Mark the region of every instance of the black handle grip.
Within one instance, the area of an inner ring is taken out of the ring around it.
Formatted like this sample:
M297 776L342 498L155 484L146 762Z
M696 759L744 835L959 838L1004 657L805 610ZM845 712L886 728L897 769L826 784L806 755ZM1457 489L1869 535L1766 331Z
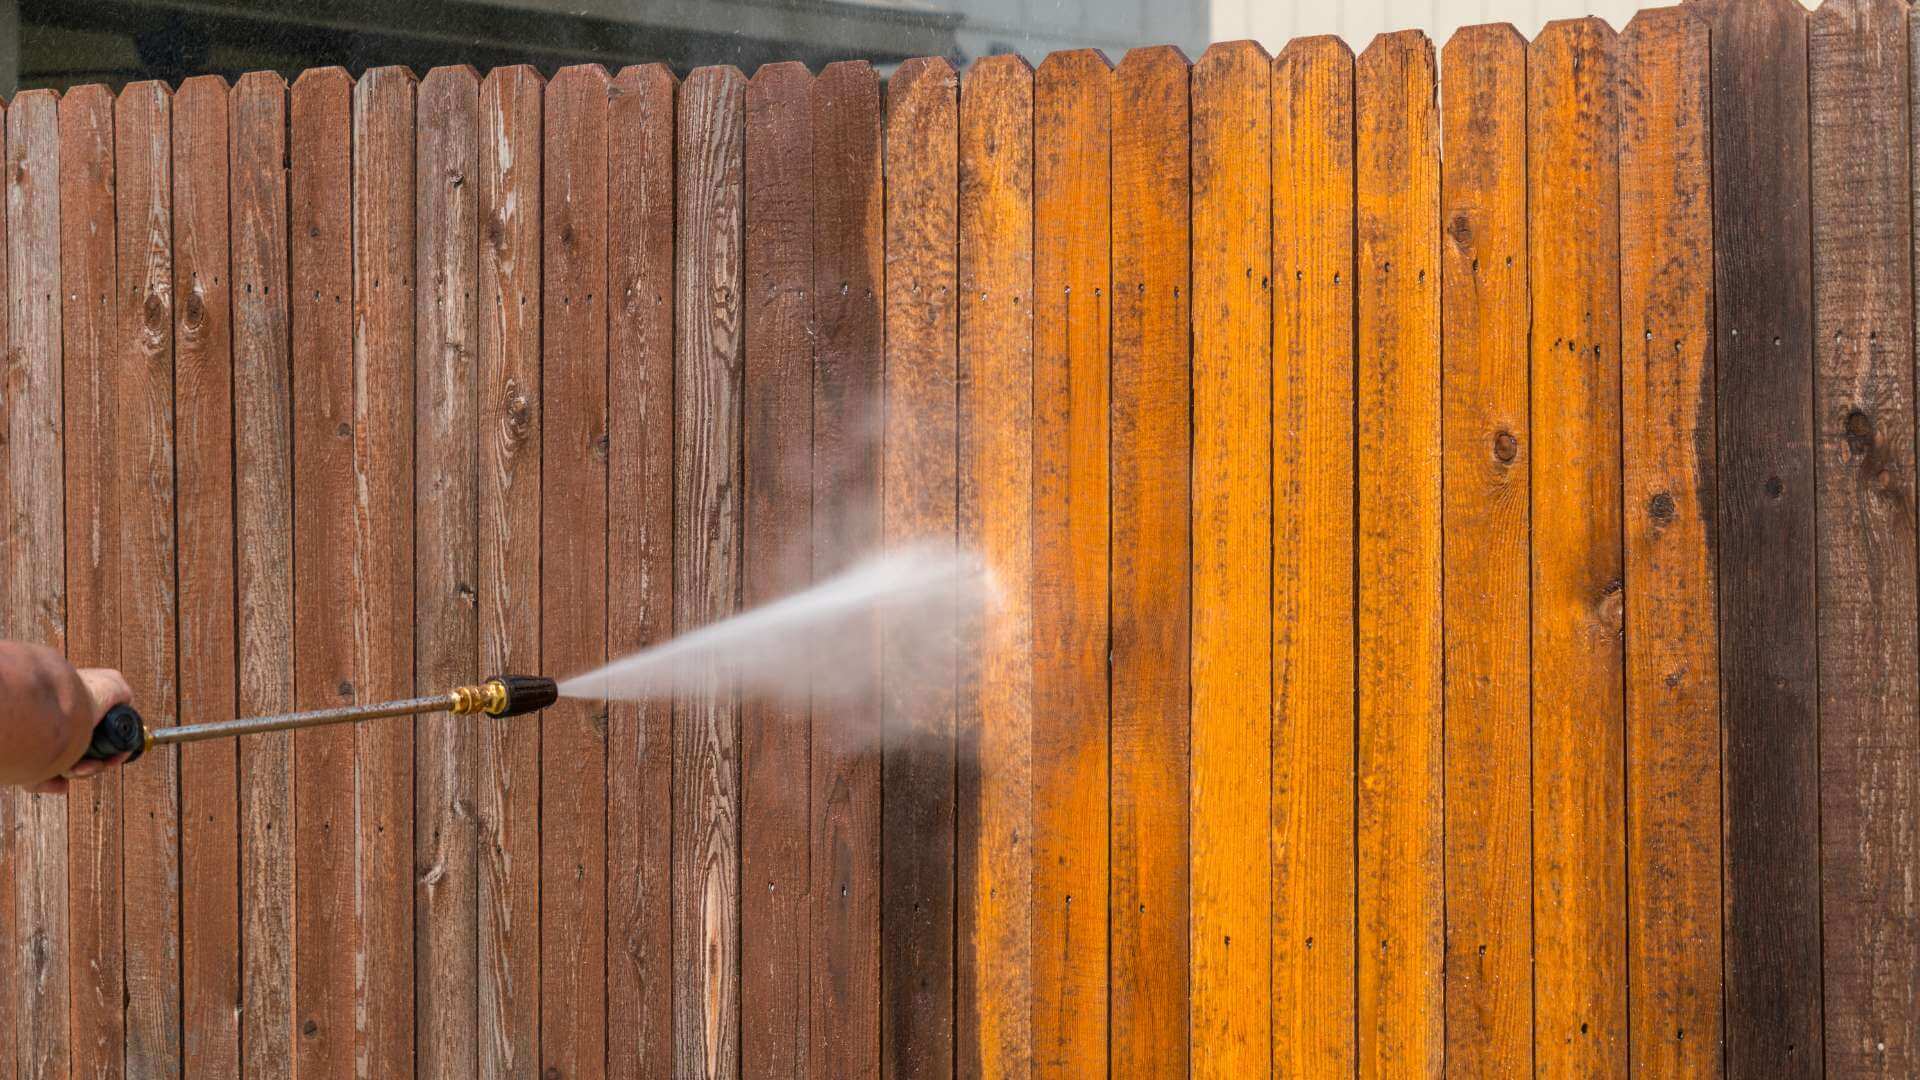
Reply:
M137 760L144 751L146 743L146 731L143 719L132 707L123 704L112 707L96 725L84 759L109 760L123 753L129 755L126 762Z

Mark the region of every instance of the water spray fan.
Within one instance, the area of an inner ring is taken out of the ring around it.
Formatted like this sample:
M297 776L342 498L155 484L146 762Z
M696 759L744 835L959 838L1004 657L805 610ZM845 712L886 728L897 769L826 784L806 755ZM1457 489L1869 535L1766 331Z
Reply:
M444 694L395 701L155 729L149 728L137 711L126 705L115 706L96 725L85 758L105 761L126 753L129 763L155 747L269 732L306 729L336 724L445 711L457 715L482 714L497 718L514 717L549 707L559 699L556 681L538 676L497 675L476 685L458 686Z

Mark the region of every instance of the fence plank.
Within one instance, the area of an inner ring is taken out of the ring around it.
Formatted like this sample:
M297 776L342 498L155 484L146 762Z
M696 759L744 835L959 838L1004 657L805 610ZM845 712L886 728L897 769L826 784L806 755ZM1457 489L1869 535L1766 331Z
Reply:
M1193 279L1192 710L1198 721L1192 729L1192 1067L1195 1076L1262 1076L1270 1069L1270 955L1271 629L1271 122L1271 59L1253 43L1211 46L1192 70Z
M666 66L650 65L620 72L609 110L609 245L609 401L609 491L624 493L609 500L608 654L618 657L671 637L673 622L673 473L674 111L677 82ZM623 1019L609 1026L609 1073L637 1077L665 1076L672 1070L671 815L658 812L670 804L672 783L671 704L662 700L639 703L610 703L608 761L608 1014Z
M27 91L17 95L9 106L6 180L10 348L4 386L7 446L5 508L9 526L2 612L8 638L66 648L62 376L61 157L57 96L48 91ZM8 881L14 894L10 923L16 1033L11 1052L17 1076L24 1080L68 1076L72 1062L69 1017L69 909L66 799L31 795L13 794L15 848Z
M1434 59L1431 43L1417 31L1378 37L1359 59L1357 69L1358 364L1358 713L1357 760L1358 1053L1361 1076L1438 1071L1443 1053L1442 655L1440 398L1439 175Z
M167 726L176 721L175 381L173 328L174 198L172 187L172 96L164 83L144 82L126 87L117 103L113 128L117 149L117 271L119 292L109 385L116 402L109 442L114 452L110 527L121 531L117 581L119 665L131 684L146 694L143 714L150 725ZM126 1065L131 1074L174 1071L182 1067L182 939L180 794L177 757L164 757L126 773L122 873L126 946Z
M887 80L885 152L885 328L882 534L889 545L954 542L957 528L957 76L944 59L911 59ZM930 603L925 610L883 618L881 940L880 956L882 1076L944 1078L954 1074L956 959L956 843L955 650L931 649L924 657L898 645L900 620L953 620L953 609Z
M813 287L816 335L813 388L812 575L827 578L879 546L882 497L880 455L883 356L879 291L884 273L879 77L865 61L828 64L813 83L811 99L815 187ZM815 702L812 756L812 937L811 1072L814 1076L874 1080L879 1076L880 794L879 620L868 617L848 626L847 691Z
M1617 108L1613 78L1614 33L1603 21L1589 19L1552 23L1533 41L1528 60L1529 269L1532 301L1533 569L1532 575L1535 1032L1537 1069L1550 1074L1624 1075L1626 1050L1623 669L1623 567L1621 513Z
M1110 1070L1125 1075L1186 1075L1189 1068L1189 646L1191 553L1189 304L1190 300L1189 63L1177 49L1164 47L1130 51L1116 69L1112 129L1111 557Z
M1528 639L1516 630L1529 621L1530 437L1528 407L1527 45L1511 25L1463 28L1443 52L1444 139L1442 282L1446 689L1446 742L1447 1063L1471 1075L1530 1072L1533 1052L1532 881Z
M1275 59L1273 91L1274 450L1273 777L1273 1074L1351 1073L1354 1067L1354 579L1353 486L1354 328L1354 57L1337 37L1295 40Z
M1712 204L1707 138L1709 41L1707 25L1679 8L1637 15L1619 40L1622 402L1627 609L1627 785L1629 1065L1636 1075L1715 1076L1722 1070L1719 874L1720 862L1720 783L1719 667L1714 631L1717 604L1711 252Z
M414 486L419 500L413 523L415 554L414 694L434 694L479 678L476 594L478 546L477 455L477 318L479 75L470 67L443 67L430 72L418 87L414 213L417 245L414 299ZM422 1075L473 1076L477 1073L478 835L472 808L476 793L472 719L439 714L418 721L414 783L416 888L415 901L416 1066Z
M1033 71L1019 56L995 56L974 62L962 82L959 123L959 528L963 546L977 551L1000 589L994 605L962 616L965 627L978 627L977 652L963 659L957 738L961 761L957 798L960 966L956 1026L959 1071L991 1078L1025 1072L1031 1062L1032 643L1030 581L1032 489Z
M1032 1014L1035 1074L1044 1076L1106 1071L1108 1041L1109 511L1110 156L1113 77L1110 63L1096 50L1053 53L1041 64L1034 79L1033 460L1033 856L1032 932L1036 941L1056 944L1034 951Z
M739 602L742 570L741 443L743 359L744 77L732 67L709 67L691 73L682 87L677 140L675 514L675 624L682 628L697 627L735 613ZM739 1075L741 1050L739 825L741 810L738 702L733 691L721 687L719 670L708 669L703 693L684 695L676 702L674 722L674 972L676 1077Z
M546 670L567 675L597 667L606 660L607 382L608 75L597 64L563 68L548 87L544 128L544 242L545 310L542 385L541 661ZM540 839L541 1069L589 1079L605 1073L605 705L599 702L567 701L542 714Z
M57 254L61 311L59 349L64 394L65 544L66 590L65 647L72 661L82 667L120 667L122 616L136 604L121 593L123 530L118 498L119 426L116 240L114 98L105 86L91 85L72 88L58 103L60 205ZM122 850L124 774L115 773L76 788L67 802L68 953L53 960L66 965L71 1004L71 1067L82 1076L121 1076L126 1069L126 923ZM144 706L164 712L159 687L140 686ZM156 908L170 907L170 897L150 897ZM154 1004L164 1015L170 1003L163 995Z
M1832 0L1810 16L1809 41L1815 458L1819 539L1817 555L1822 954L1827 1071L1844 1075L1912 1075L1920 1065L1920 900L1908 885L1920 871L1920 747L1917 672L1914 491L1914 359L1907 5L1889 0Z
M1723 745L1726 1069L1730 1075L1811 1076L1822 1069L1815 584L1808 119L1805 11L1790 0L1691 0L1691 7L1711 22L1714 251L1719 484L1720 642Z
M20 986L16 941L18 884L29 869L22 863L22 836L17 818L26 797L10 787L0 790L0 876L6 883L0 886L0 970L0 985ZM9 275L8 197L0 193L0 346L11 359L10 314L13 302ZM4 442L11 423L11 410L0 404L0 507L12 512L12 454ZM20 1037L18 995L0 995L0 1034L16 1040ZM14 598L10 589L0 585L0 632L11 636ZM10 529L0 535L0 561L11 574L18 556ZM5 102L0 100L0 158L10 171L14 158L6 144L7 112ZM16 1052L0 1052L0 1077L12 1080L18 1075ZM9 375L0 374L0 383L11 397L13 385Z
M295 704L292 356L289 277L288 87L278 75L257 72L238 79L229 99L232 119L230 150L233 306L233 480L238 670L236 710L249 716L287 711ZM297 845L294 735L274 733L239 739L242 983L240 1029L243 1073L250 1078L290 1075L294 1056Z
M303 72L291 89L290 140L293 510L295 705L304 709L356 701L353 591L342 594L341 583L354 581L354 451L353 274L351 216L339 213L352 199L352 80L339 68ZM357 893L355 791L340 778L355 775L355 730L323 727L295 735L295 785L294 1070L299 1076L351 1075L356 1051L356 957L364 948Z
M174 345L175 464L178 586L179 715L196 721L235 715L237 676L232 315L230 251L229 88L223 77L203 76L185 80L174 99L172 190L174 264L169 301ZM238 1075L240 1068L242 920L237 747L225 741L181 747L179 770L182 1006L184 1014L183 1073L192 1076ZM253 413L250 425L266 419Z
M530 67L507 67L490 72L481 88L478 214L484 231L478 264L480 400L478 647L482 675L542 671L540 621L530 614L540 604L542 496L541 487L542 161L543 79ZM535 1067L539 1052L540 994L539 856L540 726L526 722L480 726L475 759L476 827L479 833L476 1073L490 1079L524 1075Z
M741 601L755 608L805 586L811 575L811 471L814 310L813 279L814 173L810 75L805 65L793 62L764 66L750 79L745 92L745 202L754 209L745 235L745 333L743 453L743 520ZM804 1076L809 1062L810 936L794 930L810 924L810 787L805 763L811 760L810 714L804 703L755 695L741 702L741 955L742 1073L749 1076Z

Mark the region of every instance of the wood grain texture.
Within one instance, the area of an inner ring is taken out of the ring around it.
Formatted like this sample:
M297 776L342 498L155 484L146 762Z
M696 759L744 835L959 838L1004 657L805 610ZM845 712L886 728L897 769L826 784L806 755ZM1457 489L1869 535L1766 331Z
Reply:
M544 670L569 674L596 668L606 661L607 511L608 105L610 78L598 65L579 65L557 72L545 96L543 227L544 310L541 386L541 661ZM599 701L569 700L542 713L540 812L540 1050L542 1071L590 1080L606 1072L605 952L606 940L606 705Z
M880 79L865 61L828 64L813 82L811 98L815 187L813 227L814 362L812 394L812 576L818 581L839 572L880 544L883 341L880 291L884 276ZM816 696L810 773L812 793L812 975L809 1070L814 1076L874 1080L880 1075L881 726L879 620L869 613L846 626L848 692Z
M64 289L61 260L62 152L58 97L47 90L18 94L8 106L6 182L9 348L3 391L7 451L4 494L8 544L0 611L7 637L65 650L67 621L64 523L62 317ZM65 798L12 794L13 853L7 885L13 894L9 925L15 1035L6 1053L19 1080L70 1076L73 1056L69 1018L69 900L67 807Z
M1116 68L1112 122L1112 251L1110 451L1111 738L1109 1051L1111 1071L1128 1075L1185 1075L1189 1066L1189 648L1191 544L1189 305L1190 301L1189 62L1176 48L1131 50Z
M352 215L338 212L352 205L352 81L342 69L332 68L304 72L292 87L289 132L293 479L292 534L295 707L317 708L356 702L355 591L355 565L355 452L354 275ZM302 731L294 736L294 986L293 1071L301 1076L351 1076L358 1047L356 957L364 950L359 914L355 789L341 778L355 776L357 732L349 726Z
M811 580L815 185L810 75L805 64L789 62L762 67L745 90L745 202L754 209L744 234L745 352L743 380L741 606L758 607L804 587ZM741 815L741 1072L749 1076L805 1076L810 1063L808 1026L811 1018L810 934L797 931L811 925L811 736L810 709L802 702L747 695L740 704Z
M1095 49L1052 53L1034 77L1032 452L1033 814L1033 1073L1049 1077L1106 1071L1108 1050L1109 570L1109 347L1112 261L1110 251L1112 67Z
M1439 1071L1443 1055L1442 615L1441 564L1440 180L1433 48L1424 35L1410 32L1377 37L1357 61L1357 563L1357 852L1358 1058L1362 1077Z
M1720 872L1720 701L1715 625L1718 603L1713 325L1711 166L1708 147L1709 37L1708 26L1680 8L1638 15L1619 36L1617 69L1620 91L1621 334L1627 644L1627 790L1629 1068L1638 1075L1715 1076L1722 1072Z
M150 726L171 726L177 715L175 425L173 294L175 221L172 182L172 95L163 83L144 82L127 86L116 103L114 123L117 193L117 291L108 384L117 403L106 441L113 449L112 521L102 523L120 532L117 569L119 668L142 696L142 714ZM125 942L126 1068L133 1075L179 1070L182 1063L182 903L180 797L177 759L162 758L149 768L127 771L121 848Z
M1818 732L1808 120L1805 11L1790 0L1691 0L1689 8L1711 23L1713 212L1720 609L1719 636L1723 730L1723 898L1726 1068L1729 1075L1812 1076L1822 1070Z
M958 78L944 59L911 59L902 64L887 83L885 133L884 409L881 528L887 545L956 543L958 518L957 397ZM919 612L882 612L882 837L880 917L881 1073L887 1079L954 1076L956 959L956 648L917 651L897 629L919 619L954 621L952 601Z
M236 612L233 305L231 290L230 88L220 76L202 76L184 81L174 99L172 154L173 269L168 300L173 344L174 462L180 716L193 719L236 716L238 669ZM243 988L239 751L231 742L183 746L179 762L179 848L183 1032L182 1073L192 1076L234 1075L240 1071ZM249 424L264 423L265 415L250 414Z
M58 103L60 205L57 255L61 311L58 362L62 367L65 485L66 649L76 666L119 668L123 616L139 602L121 594L123 533L118 512L119 351L114 98L103 85L72 88ZM127 1000L123 863L123 775L116 774L77 788L67 802L68 953L64 956L70 993L71 1067L79 1075L117 1077L125 1073ZM156 905L170 906L172 898L155 898Z
M25 797L10 788L0 791L0 869L7 883L0 886L0 931L0 980L7 985L17 985L19 974L17 939L18 882L27 869L20 856L24 848L18 814ZM10 316L14 298L10 288L9 197L4 186L0 186L0 347L9 361L13 355L10 334ZM4 441L12 421L11 409L0 405L0 506L12 511L12 453ZM17 995L0 995L0 1035L19 1038ZM20 555L12 528L0 533L0 562L11 573ZM0 633L12 635L14 597L11 589L0 585ZM6 143L7 114L4 101L0 101L0 158L10 170L14 158ZM12 1080L18 1075L17 1052L0 1052L0 1076ZM12 392L11 370L0 372L0 385Z
M1908 10L1888 0L1832 0L1813 14L1808 23L1813 300L1814 440L1816 475L1822 953L1826 1071L1847 1076L1904 1076L1920 1069L1920 900L1909 885L1920 872L1920 657L1916 650L1914 374Z
M415 666L413 694L432 695L494 673L479 671L477 598L478 564L478 309L479 75L469 67L447 67L431 70L418 87L414 202L415 260L413 370L415 613L412 648ZM440 713L417 720L414 771L414 863L415 1063L421 1075L474 1076L477 1072L478 832L473 809L475 793L474 720Z
M959 323L958 384L959 533L963 548L976 552L998 586L995 601L962 615L963 637L957 729L959 756L957 851L959 965L956 1010L957 1070L991 1079L1025 1073L1032 1063L1032 765L1033 699L1031 585L1033 482L1033 71L1016 55L979 59L969 68L961 85L959 123Z
M359 701L402 699L414 692L415 543L413 522L394 508L414 506L416 195L416 78L405 67L369 69L356 84L353 102L353 495L350 505L354 533L353 678ZM399 1076L414 1065L414 724L358 724L354 733L355 831L357 835L355 907L361 926L360 951L356 954L357 1072Z
M244 75L231 90L229 157L233 319L232 359L235 624L238 665L235 703L240 714L254 715L288 711L296 701L294 622L293 391L289 252L288 87L277 74ZM238 739L241 944L240 1042L242 1073L250 1078L290 1075L294 1053L295 1005L296 840L294 735L277 733Z
M691 72L681 90L677 139L675 414L675 625L683 629L705 625L738 611L742 586L743 272L745 79L736 68L712 66ZM682 1079L738 1076L741 1068L740 905L740 712L736 694L716 667L704 672L704 692L684 694L675 702L673 804L674 1075Z
M1443 529L1445 537L1446 754L1447 1064L1469 1075L1527 1075L1533 1070L1532 890L1529 641L1515 630L1529 620L1530 475L1532 448L1528 409L1527 45L1511 25L1464 28L1447 43L1442 56L1444 161L1441 258L1443 341Z
M543 79L530 67L506 67L491 71L481 86L477 213L483 230L477 270L479 395L478 645L481 673L542 671L540 620L532 616L541 585L541 412ZM539 842L541 733L538 723L482 724L475 737L475 822L479 846L477 870L477 1074L490 1080L527 1075L538 1062L540 1022Z
M1337 37L1293 41L1275 60L1273 80L1273 546L1272 946L1273 1072L1277 1077L1351 1071L1354 1067L1354 525L1354 57Z
M676 79L662 64L624 69L615 80L609 110L609 189L609 398L618 405L609 414L609 491L627 493L608 502L608 652L617 657L671 637L673 627L674 281L674 138ZM608 1028L609 1072L615 1076L666 1076L672 1069L672 979L670 815L658 811L670 804L672 783L671 702L610 703L608 742L608 1013L622 1019Z

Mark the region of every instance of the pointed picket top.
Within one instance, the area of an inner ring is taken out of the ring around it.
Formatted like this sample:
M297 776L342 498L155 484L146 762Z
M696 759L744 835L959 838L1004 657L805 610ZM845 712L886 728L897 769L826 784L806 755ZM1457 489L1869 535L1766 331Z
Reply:
M298 75L289 89L293 99L311 101L333 95L349 97L354 93L354 81L344 68L336 66L306 69Z
M168 101L176 97L176 92L169 83L163 80L142 80L126 84L115 98L116 107L125 109L130 103L160 101Z
M878 76L872 64L866 60L842 60L832 62L826 65L817 77L821 81L832 80L837 82L843 80L854 83L866 81L877 81Z
M886 90L889 100L912 89L944 85L950 91L957 90L959 79L957 69L944 57L919 57L908 59L900 64L886 82Z
M1005 53L977 58L967 67L962 80L962 93L963 99L968 91L976 86L989 86L1004 80L1021 81L1031 81L1035 68L1022 56L1015 53Z
M1115 69L1119 73L1128 73L1141 69L1152 69L1171 65L1189 69L1192 63L1185 50L1173 45L1155 45L1129 49Z
M1731 19L1751 25L1761 25L1776 21L1807 20L1807 9L1797 0L1685 0L1684 7L1710 23L1718 24L1722 20Z
M798 61L782 61L762 64L748 80L748 93L753 96L778 94L783 92L802 96L814 77L805 63Z
M114 95L110 88L103 84L91 83L68 88L58 100L59 111L64 115L97 111L110 112L114 101Z
M1328 61L1353 63L1355 55L1348 43L1338 35L1312 35L1292 39L1273 56L1276 69L1285 66L1324 63Z
M1455 62L1452 57L1460 57L1475 56L1497 55L1503 52L1517 50L1523 54L1528 47L1528 41L1511 22L1466 25L1457 29L1449 38L1441 50L1441 62L1443 67Z
M1898 32L1904 32L1908 0L1822 0L1821 4L1809 13L1810 26L1841 33L1858 32L1866 27L1883 22L1892 30L1894 23L1899 23Z
M422 96L437 92L451 92L470 87L476 93L482 79L476 67L469 64L458 64L433 67L419 81Z
M1096 73L1111 73L1113 69L1112 63L1103 51L1094 47L1053 52L1044 58L1036 71L1037 77L1069 80L1083 78Z
M621 68L614 79L614 94L655 92L673 93L679 86L679 79L665 63L654 62L645 64L631 65Z
M550 82L550 87L556 94L578 83L601 86L603 89L611 84L612 78L604 66L596 62L564 66L558 70Z
M1643 9L1636 12L1619 31L1622 40L1653 34L1670 33L1677 27L1684 33L1688 24L1699 28L1701 32L1705 32L1706 23L1698 13L1682 5Z
M518 89L531 86L535 91L543 91L547 84L547 79L537 68L528 63L496 67L488 71L483 80L483 92L489 92L502 97L509 97Z
M1609 49L1617 37L1617 33L1608 21L1598 15L1574 18L1558 19L1547 22L1532 42L1535 49L1552 46L1575 48L1590 42Z

